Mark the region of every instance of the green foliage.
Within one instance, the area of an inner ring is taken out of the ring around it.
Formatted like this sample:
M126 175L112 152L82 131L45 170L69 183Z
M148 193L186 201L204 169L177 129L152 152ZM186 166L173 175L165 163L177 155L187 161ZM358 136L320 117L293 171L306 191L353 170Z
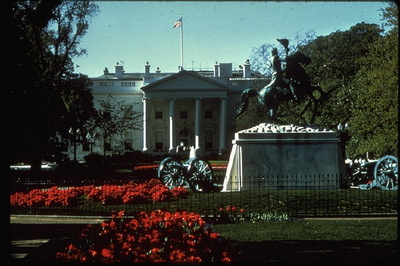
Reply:
M312 62L305 67L311 79L312 83L319 84L324 91L328 94L327 98L320 102L318 108L314 123L320 126L330 128L335 128L337 124L346 122L351 115L352 107L359 93L354 87L349 85L359 70L361 65L356 60L367 53L369 44L378 38L381 31L377 25L373 24L360 23L345 31L337 31L325 36L321 36L310 43L298 49L312 58ZM311 121L310 112L305 112L305 121Z
M389 154L397 156L398 152L398 49L398 24L394 24L395 19L387 14L397 14L398 9L397 5L391 5L384 14L388 21L393 21L391 30L384 36L369 45L369 52L365 57L359 58L358 63L362 66L360 70L353 81L353 86L359 89L359 95L355 102L353 110L353 114L350 120L352 127L352 141L349 148L356 154L361 154L373 151L377 157Z
M85 115L90 113L93 107L87 92L89 85L85 76L73 74L72 57L81 55L85 52L78 49L78 45L88 26L87 18L93 15L97 10L93 2L85 1L63 1L44 0L40 1L13 1L11 5L11 22L10 26L12 54L13 63L11 73L10 97L9 110L13 117L11 124L11 161L31 161L32 170L40 170L41 158L45 155L47 146L50 138L55 136L58 132L65 133L67 128L71 126L72 117L80 114L78 123L86 119Z
M319 241L323 240L328 241L359 240L382 241L393 241L397 240L397 221L394 219L381 219L377 220L365 219L349 220L345 219L337 220L328 219L320 220L314 220L310 219L308 220L273 222L265 222L217 225L214 226L216 230L229 240L244 242L257 241L287 241L289 240L310 241L314 240Z
M64 101L62 105L65 109L65 113L64 118L58 127L59 131L63 133L68 131L66 129L62 130L63 126L69 128L71 127L76 128L82 128L85 121L89 120L95 113L95 110L93 104L93 95L91 89L92 83L90 79L86 76L81 74L69 74L68 77L62 80L58 87L60 91L61 100Z

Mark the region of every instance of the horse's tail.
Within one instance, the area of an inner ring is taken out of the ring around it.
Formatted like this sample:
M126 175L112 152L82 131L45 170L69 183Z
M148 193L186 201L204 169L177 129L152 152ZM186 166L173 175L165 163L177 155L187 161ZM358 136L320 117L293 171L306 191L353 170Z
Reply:
M248 98L250 97L254 97L258 95L258 93L256 90L252 89L247 89L243 91L241 95L241 103L239 107L236 112L235 117L236 118L238 117L246 111L248 104Z

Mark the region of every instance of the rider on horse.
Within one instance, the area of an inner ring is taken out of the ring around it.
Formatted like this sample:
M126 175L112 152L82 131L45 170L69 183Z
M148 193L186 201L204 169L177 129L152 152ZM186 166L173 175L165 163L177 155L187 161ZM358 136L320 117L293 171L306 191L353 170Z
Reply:
M274 71L272 75L272 79L269 85L269 86L284 88L286 85L283 79L283 72L286 70L282 70L281 66L281 62L285 62L287 60L281 59L279 57L277 48L273 48L272 51L272 56L270 60L272 67ZM293 96L296 101L298 100L297 96L295 92L295 89L293 85L293 81L294 80L290 79L289 86L291 92L292 92ZM286 50L286 57L287 57L289 49L287 46L285 46Z
M303 100L308 96L317 103L318 99L313 95L313 91L319 91L320 95L320 99L326 97L326 95L319 85L312 85L310 80L303 66L311 63L311 58L299 51L288 55L288 39L277 39L286 49L286 59L284 60L279 59L277 48L273 48L271 61L274 71L271 82L259 91L252 88L245 89L241 95L241 103L236 112L235 117L236 118L242 114L247 109L249 97L257 97L259 103L264 104L268 109L268 118L272 120L277 120L276 113L281 102L293 100ZM281 65L282 61L286 62L285 70L282 70ZM285 71L285 78L282 76Z

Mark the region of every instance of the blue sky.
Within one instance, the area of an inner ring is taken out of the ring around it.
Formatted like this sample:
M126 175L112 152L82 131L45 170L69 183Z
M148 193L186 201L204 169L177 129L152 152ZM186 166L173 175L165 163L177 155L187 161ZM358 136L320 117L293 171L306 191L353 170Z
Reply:
M153 73L158 66L162 72L177 72L180 64L180 28L173 28L173 24L182 16L183 20L184 68L189 70L194 69L213 69L214 62L231 63L235 69L250 57L253 48L266 44L279 44L275 38L286 38L293 40L296 34L314 30L317 36L325 36L338 30L343 31L360 22L382 25L380 8L386 7L388 2L378 1L373 2L365 1L344 2L330 1L228 1L110 1L95 1L101 11L91 19L88 32L81 41L80 47L87 49L88 54L74 60L75 65L79 65L74 71L93 77L100 76L106 66L112 73L117 62L123 63L125 72L144 72L144 64L149 61Z

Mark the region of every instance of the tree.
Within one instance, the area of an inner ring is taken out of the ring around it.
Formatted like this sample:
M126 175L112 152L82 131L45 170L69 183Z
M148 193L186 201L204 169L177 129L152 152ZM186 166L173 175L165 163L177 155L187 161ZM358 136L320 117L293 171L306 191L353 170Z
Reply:
M318 112L312 122L320 126L330 128L336 128L337 123L346 123L351 116L352 108L359 93L357 89L352 85L352 81L360 69L360 65L357 59L366 55L368 51L368 45L380 37L382 31L377 24L368 24L363 22L355 25L346 31L337 31L325 36L320 36L310 43L298 49L312 58L312 62L305 67L311 79L313 84L319 84L328 96L325 100L319 103ZM307 120L311 115L311 113L306 114Z
M61 121L65 120L68 115L66 98L72 88L76 89L75 84L88 85L84 82L79 83L85 76L72 74L73 70L72 57L82 55L85 51L77 48L81 38L85 34L88 27L88 18L97 12L97 6L87 1L66 1L42 0L40 1L13 1L11 5L11 39L13 64L12 64L10 92L10 111L13 117L10 122L11 156L11 161L26 161L31 163L33 172L40 171L41 158L43 158L49 138L57 134ZM92 106L90 101L83 105L90 110ZM85 93L89 87L80 87L81 91ZM76 103L69 103L70 107ZM70 93L75 96L78 93Z
M110 150L112 147L107 147L108 143L114 142L113 149L117 153L121 152L125 149L123 141L124 141L124 133L128 131L141 130L141 125L140 121L142 118L142 113L134 110L134 107L139 103L128 104L130 105L125 104L125 101L118 101L110 95L108 95L106 100L99 100L100 107L97 111L96 115L87 121L85 127L87 132L92 132L96 139L103 141L103 151L106 156L106 150Z
M70 129L75 130L80 130L82 134L84 134L86 121L90 120L94 116L96 115L96 110L94 109L93 96L91 88L92 84L91 80L85 75L79 74L69 74L67 79L66 79L59 85L60 91L61 101L60 105L63 106L63 114L59 120L55 121L55 127L57 130L57 134L66 139L70 137ZM76 144L82 142L84 138L78 138Z
M390 3L388 7L382 10L384 19L386 20L385 26L389 26L390 30L383 36L368 46L368 52L365 56L358 59L357 62L361 67L352 83L353 87L358 89L358 96L355 100L352 116L350 119L352 140L349 144L349 150L354 154L363 154L367 152L373 152L377 158L387 154L398 156L398 51L398 6L394 3Z

